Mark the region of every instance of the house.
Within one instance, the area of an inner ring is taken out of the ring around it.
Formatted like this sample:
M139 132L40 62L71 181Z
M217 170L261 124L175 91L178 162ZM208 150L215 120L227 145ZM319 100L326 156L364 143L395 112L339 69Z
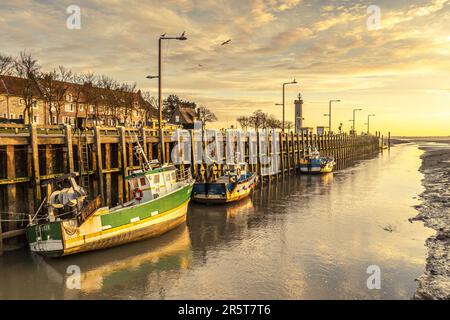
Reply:
M43 125L66 123L75 127L92 126L96 124L111 126L123 125L136 127L145 126L153 126L155 121L157 122L157 110L142 97L140 90L136 92L128 92L106 89L87 85L64 82L54 82L64 90L62 99L54 97L55 102L45 96L45 87L41 79L37 79L33 82L32 89L33 107L29 110L32 117L28 117L28 111L23 96L24 89L31 86L28 80L12 76L0 76L0 122L12 122L27 123L31 122Z
M9 76L0 76L0 119L4 122L9 120L16 123L26 123L29 119L25 119L26 111L26 105L23 96L23 92L27 85L27 80L21 78ZM34 123L43 124L44 122L44 103L41 93L37 87L33 86L32 85L31 90L34 102L30 111L31 113L31 118Z
M172 124L180 126L184 129L194 129L194 124L198 119L198 114L197 112L194 108L190 107L177 106L171 116L168 122Z

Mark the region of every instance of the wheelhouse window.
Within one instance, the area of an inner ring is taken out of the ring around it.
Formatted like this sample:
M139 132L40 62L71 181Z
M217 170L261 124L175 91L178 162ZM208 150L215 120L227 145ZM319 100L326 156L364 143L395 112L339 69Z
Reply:
M147 185L146 180L145 176L144 178L143 176L141 179L140 177L140 182L141 186L146 186Z
M154 174L156 175L153 175L154 182L155 184L159 184L160 180L160 178L159 174Z

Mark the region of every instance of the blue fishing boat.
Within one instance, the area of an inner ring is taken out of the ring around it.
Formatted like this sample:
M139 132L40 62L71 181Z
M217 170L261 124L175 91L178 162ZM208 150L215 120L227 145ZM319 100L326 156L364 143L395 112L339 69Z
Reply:
M257 174L247 171L247 164L244 163L236 165L229 165L225 166L223 175L215 179L215 174L217 170L215 165L211 167L211 169L208 175L207 181L199 181L195 183L193 190L192 197L194 201L202 203L226 203L238 201L249 196L251 192L254 188L257 182Z
M315 173L319 174L322 173L331 173L333 170L336 163L333 157L322 157L316 147L313 151L310 146L308 149L308 153L305 157L300 160L299 167L301 173L310 173L308 174Z

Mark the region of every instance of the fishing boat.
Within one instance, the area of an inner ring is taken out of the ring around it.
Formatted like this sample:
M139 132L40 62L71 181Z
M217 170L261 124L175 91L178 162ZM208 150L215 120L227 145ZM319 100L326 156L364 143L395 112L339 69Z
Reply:
M257 182L257 175L248 171L246 163L231 165L226 165L224 168L224 174L217 178L217 168L215 164L210 167L210 171L206 180L202 178L194 185L192 197L196 202L205 203L228 203L238 201L249 196L251 192L254 188Z
M189 203L194 182L188 170L180 172L172 165L161 165L156 161L149 162L146 158L140 170L131 171L126 178L128 184L133 193L133 198L127 202L112 208L102 206L100 195L88 202L86 191L76 183L75 174L70 174L51 180L47 183L47 195L46 205L47 215L38 215L40 208L33 218L30 217L30 222L26 229L26 234L31 251L44 256L57 257L116 246L157 236L175 228L186 221L187 208ZM61 190L53 191L55 186Z
M299 167L301 173L331 173L333 170L336 163L333 157L322 157L316 147L313 151L309 146L307 156L300 160Z

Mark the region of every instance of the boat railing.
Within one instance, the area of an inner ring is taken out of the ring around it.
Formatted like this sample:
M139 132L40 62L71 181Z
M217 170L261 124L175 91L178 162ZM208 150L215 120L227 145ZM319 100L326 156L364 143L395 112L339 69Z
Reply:
M177 170L177 182L185 182L190 181L192 180L192 176L190 168L186 168L183 170Z

